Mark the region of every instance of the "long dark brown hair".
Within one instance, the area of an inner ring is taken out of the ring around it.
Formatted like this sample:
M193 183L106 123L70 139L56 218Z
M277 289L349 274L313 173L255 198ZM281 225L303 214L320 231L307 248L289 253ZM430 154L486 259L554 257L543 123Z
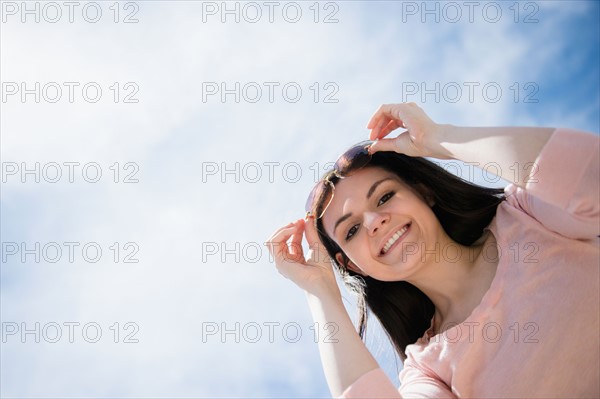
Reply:
M366 167L379 167L395 174L425 198L434 200L433 211L448 236L456 242L466 246L474 244L483 234L483 229L489 225L496 213L497 206L505 199L502 188L487 188L473 184L450 173L434 163L424 158L412 157L393 152L375 152ZM335 241L325 233L322 218L315 220L319 237L347 287L358 296L358 334L365 340L369 311L375 314L402 360L406 358L405 352L406 346L416 342L430 326L435 309L431 300L415 286L405 281L386 282L355 273L346 266L349 259ZM331 171L323 175L335 185L340 179ZM338 263L335 254L341 253L343 264ZM322 204L317 202L316 209Z

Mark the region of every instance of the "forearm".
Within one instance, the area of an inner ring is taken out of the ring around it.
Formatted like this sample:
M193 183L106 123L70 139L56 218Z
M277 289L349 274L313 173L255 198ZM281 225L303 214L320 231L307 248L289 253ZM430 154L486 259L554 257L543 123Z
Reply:
M452 125L443 125L443 132L440 142L443 148L449 152L451 158L470 163L482 168L491 173L499 173L500 177L521 187L525 187L529 173L535 173L534 162L544 146L552 135L554 128L523 127L460 127Z
M319 334L319 340L318 344L325 376L333 397L338 397L353 383L364 374L379 367L376 361L361 340L352 323L341 300L329 296L321 298L307 293L307 297L313 318L320 330L330 322L329 332L335 331L335 334Z

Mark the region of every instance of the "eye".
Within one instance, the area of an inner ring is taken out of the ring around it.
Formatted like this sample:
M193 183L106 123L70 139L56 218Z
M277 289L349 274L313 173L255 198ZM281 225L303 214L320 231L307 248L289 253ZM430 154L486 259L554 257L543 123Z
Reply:
M379 206L384 203L388 201L395 193L396 192L392 191L385 194L381 197L379 202L378 205Z
M354 225L349 229L347 234L345 238L346 241L349 241L354 235L358 229L359 224L355 224L357 225Z

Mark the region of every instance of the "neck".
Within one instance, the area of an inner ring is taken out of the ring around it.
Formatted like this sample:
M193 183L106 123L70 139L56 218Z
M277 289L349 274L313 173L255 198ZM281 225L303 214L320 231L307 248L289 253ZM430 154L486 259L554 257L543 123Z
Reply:
M448 246L441 245L434 251L427 251L422 268L412 277L406 280L418 288L430 298L436 308L434 317L436 329L441 330L442 324L463 322L480 302L484 294L488 290L495 273L498 258L496 253L492 254L496 249L494 235L483 237L483 242L470 246L463 246L453 241L448 237L438 242L444 242Z

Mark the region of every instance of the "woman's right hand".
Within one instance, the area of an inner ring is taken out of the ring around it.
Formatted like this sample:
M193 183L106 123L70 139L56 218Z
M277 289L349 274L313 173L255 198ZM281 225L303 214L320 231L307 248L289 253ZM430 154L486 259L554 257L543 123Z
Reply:
M300 219L277 230L265 244L268 248L280 274L289 279L305 291L318 297L329 295L342 298L335 277L333 266L325 248L320 242L312 216L308 221ZM301 243L304 234L310 247L309 256L305 258Z

